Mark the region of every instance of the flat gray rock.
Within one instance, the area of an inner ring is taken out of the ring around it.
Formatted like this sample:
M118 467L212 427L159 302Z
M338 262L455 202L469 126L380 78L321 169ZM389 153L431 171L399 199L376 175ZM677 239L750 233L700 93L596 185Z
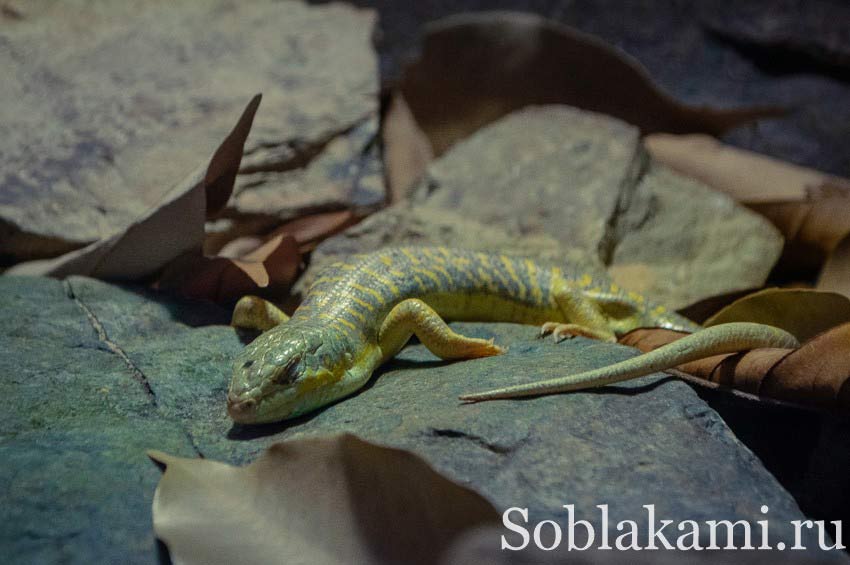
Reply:
M530 107L516 112L482 129L453 147L429 167L426 178L418 189L418 201L460 213L465 217L504 229L512 235L546 234L567 246L596 254L608 237L608 221L614 216L621 198L621 187L637 174L640 164L636 150L638 143L638 130L619 120L565 106Z
M620 231L609 269L613 278L623 286L649 296L662 298L665 305L675 309L682 308L710 296L762 286L782 250L783 242L781 234L761 216L739 205L727 196L700 183L684 177L657 163L650 163L636 190L648 197L648 208L631 207L618 222Z
M560 344L535 339L536 328L505 324L455 324L457 330L510 346L506 356L451 364L434 359L421 345L410 346L361 393L317 413L286 424L251 427L233 426L226 416L224 401L232 356L243 346L233 329L223 325L229 313L210 305L174 300L146 291L75 277L65 283L41 278L0 277L0 314L6 322L0 330L3 351L0 386L7 408L0 415L0 479L0 546L18 562L151 562L155 550L149 506L160 473L145 456L146 448L245 464L276 440L348 430L370 441L411 449L448 476L478 490L498 507L528 506L533 518L562 517L560 505L572 503L590 514L596 504L607 503L621 516L642 520L644 504L652 503L669 519L761 519L760 505L769 505L773 539L787 539L790 520L803 518L795 502L715 413L684 382L656 376L594 392L463 406L455 399L459 393L555 376L617 361L634 354L629 348L579 339ZM842 553L826 555L842 563Z
M280 171L276 165L243 164L235 184L233 197L228 206L240 215L268 217L270 228L283 221L318 211L353 208L364 215L375 210L384 203L383 167L377 146L378 119L374 116L359 124L346 134L333 139L308 163L303 167Z
M377 67L371 43L375 13L340 3L314 7L297 1L217 4L141 2L129 6L118 3L75 1L58 4L16 3L0 29L0 66L4 79L0 84L0 163L4 172L0 176L0 253L20 259L56 254L113 233L147 210L173 185L208 159L253 95L262 91L264 98L246 146L245 168L253 172L299 169L320 155L334 140L360 125L373 123L377 112ZM383 199L383 191L369 188L370 204ZM359 174L339 166L333 169L333 180L345 174Z

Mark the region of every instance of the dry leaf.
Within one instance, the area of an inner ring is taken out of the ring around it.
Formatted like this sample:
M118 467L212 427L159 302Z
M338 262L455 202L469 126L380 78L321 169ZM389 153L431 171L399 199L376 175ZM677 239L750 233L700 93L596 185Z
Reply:
M727 388L745 396L831 410L847 411L850 407L850 322L831 329L810 339L797 349L764 348L735 354L724 354L685 364L676 368L696 378L692 382ZM623 336L619 342L647 352L680 338L688 334L658 329L638 329Z
M701 325L710 317L724 307L729 305L737 300L760 290L756 288L739 290L712 296L702 299L683 308L678 309L677 313Z
M186 459L150 451L151 458L167 467L154 496L153 517L155 534L168 546L173 562L182 564L351 563L435 563L453 541L470 528L499 520L496 510L482 496L441 476L417 456L402 450L376 446L348 434L322 438L293 440L273 445L252 464L240 468L203 459Z
M401 92L397 92L392 97L382 123L381 132L383 142L386 180L388 188L388 205L404 198L407 189L415 184L434 157L430 141L418 126L415 118Z
M264 243L263 237L255 236L241 236L230 241L223 246L216 255L218 257L237 259L261 247Z
M654 159L685 175L696 179L716 189L727 193L742 203L751 204L803 200L807 198L810 190L834 178L821 172L727 145L708 135L673 135L665 133L657 133L645 137L645 146Z
M817 286L818 290L837 292L845 296L850 297L850 233L848 233L834 249L823 267Z
M209 163L193 173L169 191L160 204L121 232L83 248L52 259L18 264L6 272L12 274L63 277L75 274L110 280L140 280L151 276L173 260L201 247L204 237L204 222L208 213L216 214L230 197L234 178L240 162L244 145L261 98L258 93L249 103L233 130L214 153Z
M294 219L283 224L271 233L271 237L283 234L290 235L297 241L301 252L305 253L311 250L322 241L356 223L359 218L350 210L337 211L314 214Z
M763 382L760 390L760 394L774 398L798 402L804 398L814 404L846 410L850 407L850 324L843 324L810 340L795 351L783 358L770 372Z
M237 257L204 257L198 252L179 258L166 268L157 284L158 288L174 290L185 296L225 303L233 301L247 294L281 295L287 291L296 279L301 265L301 257L298 243L291 235L278 235L265 243Z
M850 321L850 299L840 294L829 292L805 289L785 289L774 288L762 290L744 297L725 307L706 320L703 325L709 326L738 321L761 323L781 328L789 332L802 342L828 329Z
M754 119L782 114L777 108L756 108L725 110L687 106L678 102L654 85L645 69L623 52L592 36L534 15L514 12L491 12L453 16L427 26L422 57L406 69L399 90L404 99L392 102L395 111L388 114L384 132L393 134L385 139L386 159L392 193L396 196L407 193L409 180L419 178L424 171L423 161L430 156L421 146L422 135L410 129L417 126L429 141L433 155L439 156L449 147L483 126L515 110L529 105L564 104L612 115L636 125L645 133L660 131L720 133ZM409 147L395 147L399 143L410 143Z
M704 135L679 136L666 134L648 135L644 143L653 157L680 173L698 180L729 195L771 220L786 238L786 249L779 270L789 276L802 276L819 268L825 257L850 230L850 180L830 175L723 144L715 139Z

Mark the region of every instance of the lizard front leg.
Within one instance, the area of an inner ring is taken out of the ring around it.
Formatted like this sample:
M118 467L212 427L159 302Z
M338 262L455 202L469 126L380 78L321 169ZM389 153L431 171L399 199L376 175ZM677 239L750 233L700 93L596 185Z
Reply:
M272 303L256 296L249 295L241 298L237 303L234 309L231 322L231 326L240 328L266 331L280 324L289 320L289 316Z
M406 299L395 306L385 318L379 331L378 341L383 357L382 362L394 356L414 334L434 354L443 359L468 359L502 354L506 350L496 345L490 340L463 336L453 331L435 311L420 299Z

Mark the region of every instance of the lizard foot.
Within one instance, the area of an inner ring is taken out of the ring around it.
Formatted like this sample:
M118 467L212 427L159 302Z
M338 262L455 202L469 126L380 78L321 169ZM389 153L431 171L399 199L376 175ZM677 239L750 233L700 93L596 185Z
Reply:
M541 327L539 337L541 338L551 334L556 343L579 336L610 342L616 341L616 337L611 332L595 329L577 324L552 322L546 322Z
M234 309L231 322L231 326L239 328L250 329L262 331L266 331L290 319L285 313L272 303L255 296L248 295L242 297L237 303Z

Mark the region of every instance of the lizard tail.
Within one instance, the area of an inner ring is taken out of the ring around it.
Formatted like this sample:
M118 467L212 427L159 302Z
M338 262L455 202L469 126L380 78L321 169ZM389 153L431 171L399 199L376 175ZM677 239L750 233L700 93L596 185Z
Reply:
M568 376L460 396L460 400L470 402L551 394L602 386L646 375L710 356L764 347L777 348L797 348L799 344L795 337L784 330L767 325L754 323L735 322L708 327L642 355L608 366Z

